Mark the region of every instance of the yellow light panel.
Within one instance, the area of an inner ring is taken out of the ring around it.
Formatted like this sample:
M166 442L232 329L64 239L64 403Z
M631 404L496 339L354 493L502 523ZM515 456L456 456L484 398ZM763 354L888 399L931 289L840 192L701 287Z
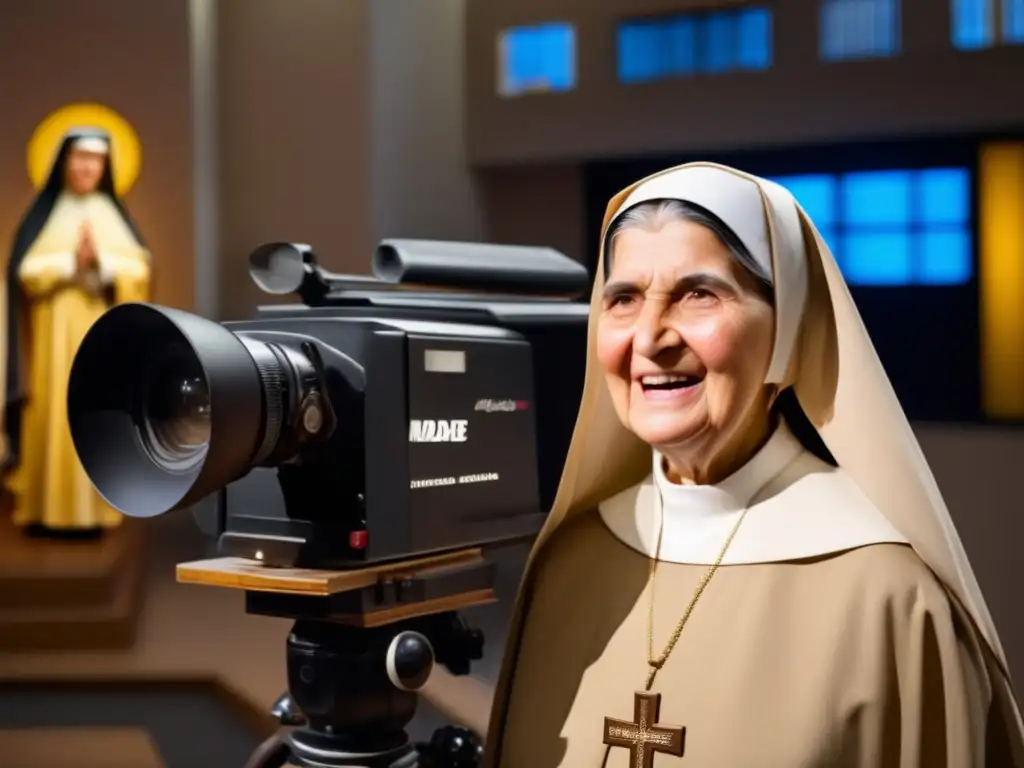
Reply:
M981 150L978 179L979 191L979 281L981 314L982 390L983 410L987 416L1000 419L1024 419L1024 142L1006 142L986 145Z

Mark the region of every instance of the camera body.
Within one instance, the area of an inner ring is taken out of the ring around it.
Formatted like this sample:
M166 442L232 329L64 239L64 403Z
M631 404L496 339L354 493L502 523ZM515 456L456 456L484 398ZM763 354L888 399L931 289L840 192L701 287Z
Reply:
M385 241L374 256L375 278L333 275L320 268L310 248L277 242L260 248L250 258L252 279L268 294L298 294L302 304L261 306L254 319L219 324L176 310L137 303L111 308L89 331L76 356L69 385L69 423L79 456L92 482L115 508L141 518L197 504L199 526L218 539L220 553L278 566L336 570L413 559L456 549L528 539L538 532L554 499L571 439L584 383L588 305L575 299L590 281L584 267L549 249L419 241Z
M400 558L410 552L424 553L534 536L543 521L558 479L547 473L542 495L536 446L540 442L557 444L564 457L572 426L565 414L551 413L544 401L538 406L548 417L539 426L533 348L526 336L500 324L486 306L422 312L408 298L405 305L369 315L365 307L277 307L264 309L257 320L224 324L235 335L300 348L302 341L316 343L325 366L328 394L339 425L330 438L275 467L257 468L223 489L215 528L222 553L260 559L269 564L316 563L317 567L335 568ZM554 386L556 396L571 397L571 392L558 392L557 372L541 369L540 400ZM570 375L562 386L572 389L581 384ZM544 344L544 327L536 326L538 344ZM408 319L420 313L430 319Z

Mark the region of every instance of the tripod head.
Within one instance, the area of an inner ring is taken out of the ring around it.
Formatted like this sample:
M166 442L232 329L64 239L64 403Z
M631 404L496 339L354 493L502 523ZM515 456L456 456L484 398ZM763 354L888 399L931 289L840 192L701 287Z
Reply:
M271 710L282 726L298 727L281 740L291 758L301 765L314 766L352 763L323 762L327 752L337 755L409 753L404 728L415 712L417 691L426 681L435 662L443 664L451 671L468 672L470 662L482 657L483 636L465 625L455 612L449 612L366 630L320 622L298 621L287 640L289 693L281 695ZM421 766L425 756L429 764L454 768L473 767L481 749L471 732L451 727L438 732L430 743L416 747Z
M296 619L286 643L288 689L271 710L282 726L292 728L255 754L249 768L275 768L289 762L305 768L360 766L366 768L473 768L483 748L470 732L457 728L441 729L428 745L414 745L404 730L415 714L418 690L426 683L435 664L442 664L455 676L469 673L471 662L482 658L484 637L463 622L456 610L493 601L493 567L475 549L417 560L350 571L320 571L268 567L253 561L225 558L178 565L178 581L245 589L248 613Z

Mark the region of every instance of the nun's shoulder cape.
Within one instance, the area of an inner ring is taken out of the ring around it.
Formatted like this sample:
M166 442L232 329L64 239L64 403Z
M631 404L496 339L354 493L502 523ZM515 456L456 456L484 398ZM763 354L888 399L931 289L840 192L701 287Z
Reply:
M653 646L659 653L724 538L686 518L686 510L725 504L750 507L744 525L651 691L662 696L657 722L686 727L684 757L658 754L654 765L749 766L839 765L956 768L1024 765L1022 725L999 637L942 497L875 352L834 260L808 216L782 186L721 166L697 162L646 178L610 200L604 222L605 234L617 215L637 203L657 199L688 200L717 214L771 271L776 297L775 350L767 381L789 389L839 467L824 463L804 449L784 426L746 468L705 498L676 498L652 467L652 451L622 426L613 410L594 351L596 318L604 285L603 250L593 292L585 391L557 499L531 554L516 605L488 727L486 766L641 766L637 750L605 746L606 718L631 723L647 671L648 565L655 524L664 518L664 542L654 596Z

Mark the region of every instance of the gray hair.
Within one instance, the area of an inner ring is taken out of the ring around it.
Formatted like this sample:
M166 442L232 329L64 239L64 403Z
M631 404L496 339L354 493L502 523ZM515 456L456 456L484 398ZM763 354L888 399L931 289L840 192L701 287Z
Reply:
M771 303L774 299L772 277L754 257L734 232L717 216L703 207L684 201L672 199L662 199L643 202L632 207L619 216L612 226L606 241L605 268L606 278L610 268L610 259L615 239L625 229L642 229L648 231L656 231L670 223L680 221L692 222L701 225L715 234L736 260L755 280L759 290Z

